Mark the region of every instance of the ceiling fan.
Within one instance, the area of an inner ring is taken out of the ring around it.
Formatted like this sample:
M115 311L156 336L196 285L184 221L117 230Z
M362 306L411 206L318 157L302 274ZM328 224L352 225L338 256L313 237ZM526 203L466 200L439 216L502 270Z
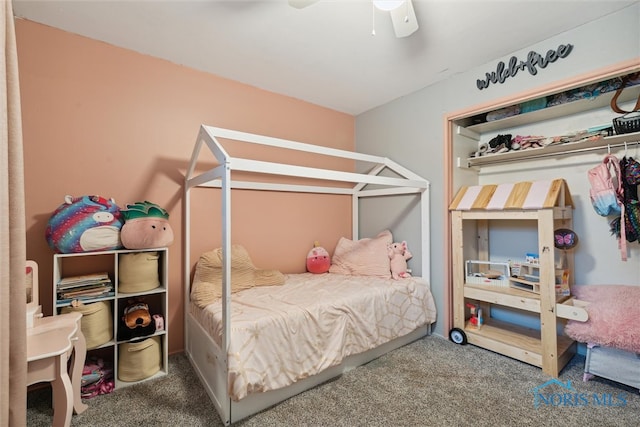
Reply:
M395 33L398 38L406 37L414 33L419 27L413 6L412 0L372 0L373 6L378 9L384 12L389 12ZM290 6L300 9L312 5L319 0L288 0ZM372 32L375 36L375 28Z

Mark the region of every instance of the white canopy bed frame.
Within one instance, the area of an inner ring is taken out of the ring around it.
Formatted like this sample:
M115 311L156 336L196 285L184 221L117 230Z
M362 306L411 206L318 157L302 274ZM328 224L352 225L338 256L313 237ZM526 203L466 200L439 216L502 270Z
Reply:
M359 201L364 198L400 195L416 195L420 201L420 214L421 276L430 287L430 241L429 182L423 178L387 158L214 127L201 125L185 178L184 197L184 228L185 352L226 426L297 394L424 336L430 333L430 324L425 325L408 334L366 352L349 356L340 364L284 388L251 394L237 401L230 398L228 384L228 352L230 340L231 306L231 228L232 212L231 195L232 189L345 195L352 196L352 239L359 239ZM219 188L221 200L221 237L223 281L222 286L222 346L218 346L190 312L191 250L190 198L192 190L198 187ZM230 156L223 146L221 140L228 144L233 141L292 150L310 156L328 156L341 161L350 160L374 165L366 172L360 173L268 162ZM328 185L289 184L232 180L232 174L237 171L254 173L270 176L310 178ZM207 147L217 161L218 165L197 175L202 147ZM389 176L379 175L384 171L390 171ZM329 184L341 183L340 187Z

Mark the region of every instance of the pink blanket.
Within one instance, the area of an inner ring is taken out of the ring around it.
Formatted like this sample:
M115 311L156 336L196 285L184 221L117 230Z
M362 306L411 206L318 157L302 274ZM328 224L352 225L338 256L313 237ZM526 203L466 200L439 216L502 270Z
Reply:
M622 285L584 285L572 287L572 293L577 299L590 302L586 309L589 315L588 321L584 322L569 320L565 328L565 333L573 339L580 342L596 344L640 353L640 286Z

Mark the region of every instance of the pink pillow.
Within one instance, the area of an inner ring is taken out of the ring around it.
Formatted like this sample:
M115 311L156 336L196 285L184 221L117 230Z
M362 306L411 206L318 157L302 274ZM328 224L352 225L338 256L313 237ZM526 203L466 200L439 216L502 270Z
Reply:
M392 234L388 229L379 234L374 238L364 238L357 241L353 241L342 237L339 241L332 257L332 263L328 272L332 273L350 275L375 276L388 278L391 277L390 268L390 261L388 255L387 248L392 242Z

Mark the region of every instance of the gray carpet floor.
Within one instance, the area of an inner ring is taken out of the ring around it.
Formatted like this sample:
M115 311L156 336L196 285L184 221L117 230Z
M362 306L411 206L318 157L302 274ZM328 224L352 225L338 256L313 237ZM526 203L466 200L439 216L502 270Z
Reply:
M551 378L537 368L471 345L460 346L440 337L430 336L405 346L341 376L237 423L241 426L465 426L473 427L492 426L640 426L640 396L637 389L599 378L583 383L584 356L576 355L560 375L559 383L545 385ZM222 423L184 354L176 354L169 357L169 375L84 401L90 406L83 414L73 416L72 426L222 426ZM51 390L47 387L29 392L28 397L28 426L50 426L52 421Z

